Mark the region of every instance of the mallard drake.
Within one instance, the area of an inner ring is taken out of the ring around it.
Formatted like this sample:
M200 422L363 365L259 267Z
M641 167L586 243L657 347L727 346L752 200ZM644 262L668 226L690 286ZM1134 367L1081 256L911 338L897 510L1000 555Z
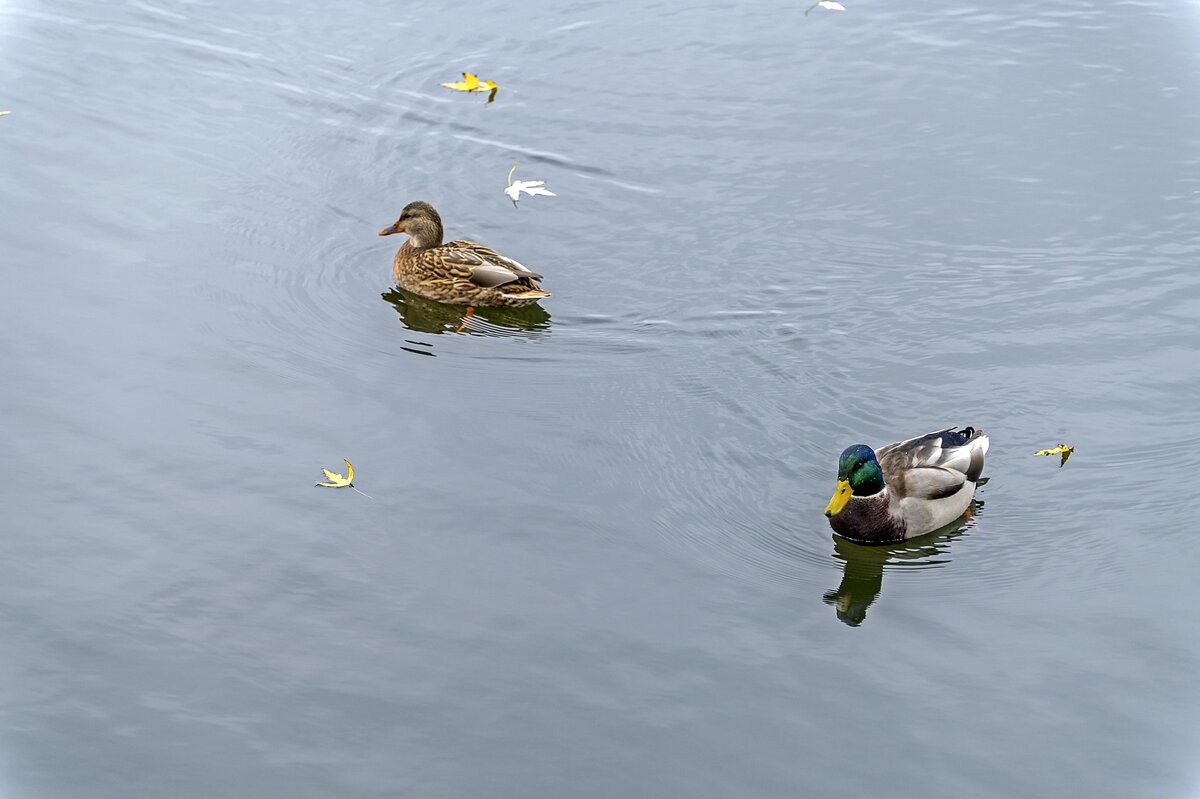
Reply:
M845 449L840 455L836 490L824 512L834 532L848 539L862 543L890 543L920 536L952 523L968 510L984 465L989 439L983 432L969 426L959 430L949 428L883 447L877 452L862 443Z
M444 303L474 306L523 306L552 295L535 282L544 278L511 259L480 243L464 240L443 243L443 225L438 213L428 202L416 201L408 204L394 224L380 231L380 236L406 232L409 237L394 256L393 277L399 286L418 295Z

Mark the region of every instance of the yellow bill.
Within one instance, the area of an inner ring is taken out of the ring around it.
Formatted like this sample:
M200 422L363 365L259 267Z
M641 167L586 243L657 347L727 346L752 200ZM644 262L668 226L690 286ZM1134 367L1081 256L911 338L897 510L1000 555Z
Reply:
M834 494L824 511L824 515L831 517L836 515L842 511L848 502L852 494L852 490L848 480L843 479L837 481L837 486Z

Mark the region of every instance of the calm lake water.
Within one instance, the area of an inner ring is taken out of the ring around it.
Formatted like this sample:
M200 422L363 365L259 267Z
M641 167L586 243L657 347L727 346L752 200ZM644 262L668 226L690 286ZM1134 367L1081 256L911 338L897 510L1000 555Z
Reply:
M8 0L0 15L0 242L3 266L0 408L7 423L0 574L0 797L1042 797L1196 797L1200 792L1195 480L1200 461L1200 49L1200 4L1131 2L889 3L855 0L843 14L787 3L450 4ZM993 443L973 522L889 550L834 541L823 515L841 449L965 423L986 429ZM554 297L528 310L462 314L391 290L393 240L375 235L413 198L434 202L453 237L478 238L543 273ZM512 204L502 193L512 163L557 193ZM500 83L496 102L438 87L467 69ZM350 458L365 497L312 483ZM1066 467L1032 452L1063 440L1078 448Z

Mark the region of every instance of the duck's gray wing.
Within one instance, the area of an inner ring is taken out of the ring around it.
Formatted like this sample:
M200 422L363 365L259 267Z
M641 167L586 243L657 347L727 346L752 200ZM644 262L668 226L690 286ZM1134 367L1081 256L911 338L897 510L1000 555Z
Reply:
M902 498L908 498L934 500L952 496L962 489L966 482L965 474L953 469L934 467L918 467L905 470L893 486L893 490Z
M447 262L469 270L469 280L481 286L491 288L513 282L520 279L541 280L544 276L528 269L523 265L479 243L462 240L455 240L443 246L443 256Z
M974 483L981 474L988 441L983 432L967 427L960 431L948 428L881 448L877 455L887 483L895 486L909 496L935 498L948 496L956 492L967 479Z

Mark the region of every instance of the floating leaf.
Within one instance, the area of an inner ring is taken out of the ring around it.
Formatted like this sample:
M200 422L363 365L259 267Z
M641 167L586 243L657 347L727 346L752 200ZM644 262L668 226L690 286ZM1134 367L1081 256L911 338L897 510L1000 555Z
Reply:
M4 111L0 111L0 116L2 116L7 115L11 113L11 111L7 110L2 110Z
M480 84L478 76L471 73L463 72L464 81L442 83L441 86L459 91L477 91Z
M519 180L514 182L511 177L519 165L515 162L508 175L508 185L504 191L512 200L515 207L518 202L522 191L531 196L558 196L553 192L544 187L544 181L538 180L527 181Z
M1053 448L1036 451L1034 455L1045 456L1059 454L1061 457L1060 468L1066 463L1071 454L1074 450L1073 446L1063 443L1061 443Z
M315 486L326 487L343 488L348 487L361 494L371 499L371 497L353 486L354 472L354 467L348 459L344 459L347 469L347 475L343 477L342 475L323 468L322 470L328 482L317 482Z
M845 7L840 3L835 0L818 0L814 5L808 8L805 13L806 16L814 9L818 7L832 11L846 11Z
M462 81L443 83L440 85L457 91L470 92L489 92L488 104L494 100L498 87L496 82L489 80L485 80L481 81L477 75L473 73L464 72Z
M515 204L518 202L520 192L524 192L532 196L558 196L544 187L544 181L525 181L517 180L505 189L505 193L509 195Z

